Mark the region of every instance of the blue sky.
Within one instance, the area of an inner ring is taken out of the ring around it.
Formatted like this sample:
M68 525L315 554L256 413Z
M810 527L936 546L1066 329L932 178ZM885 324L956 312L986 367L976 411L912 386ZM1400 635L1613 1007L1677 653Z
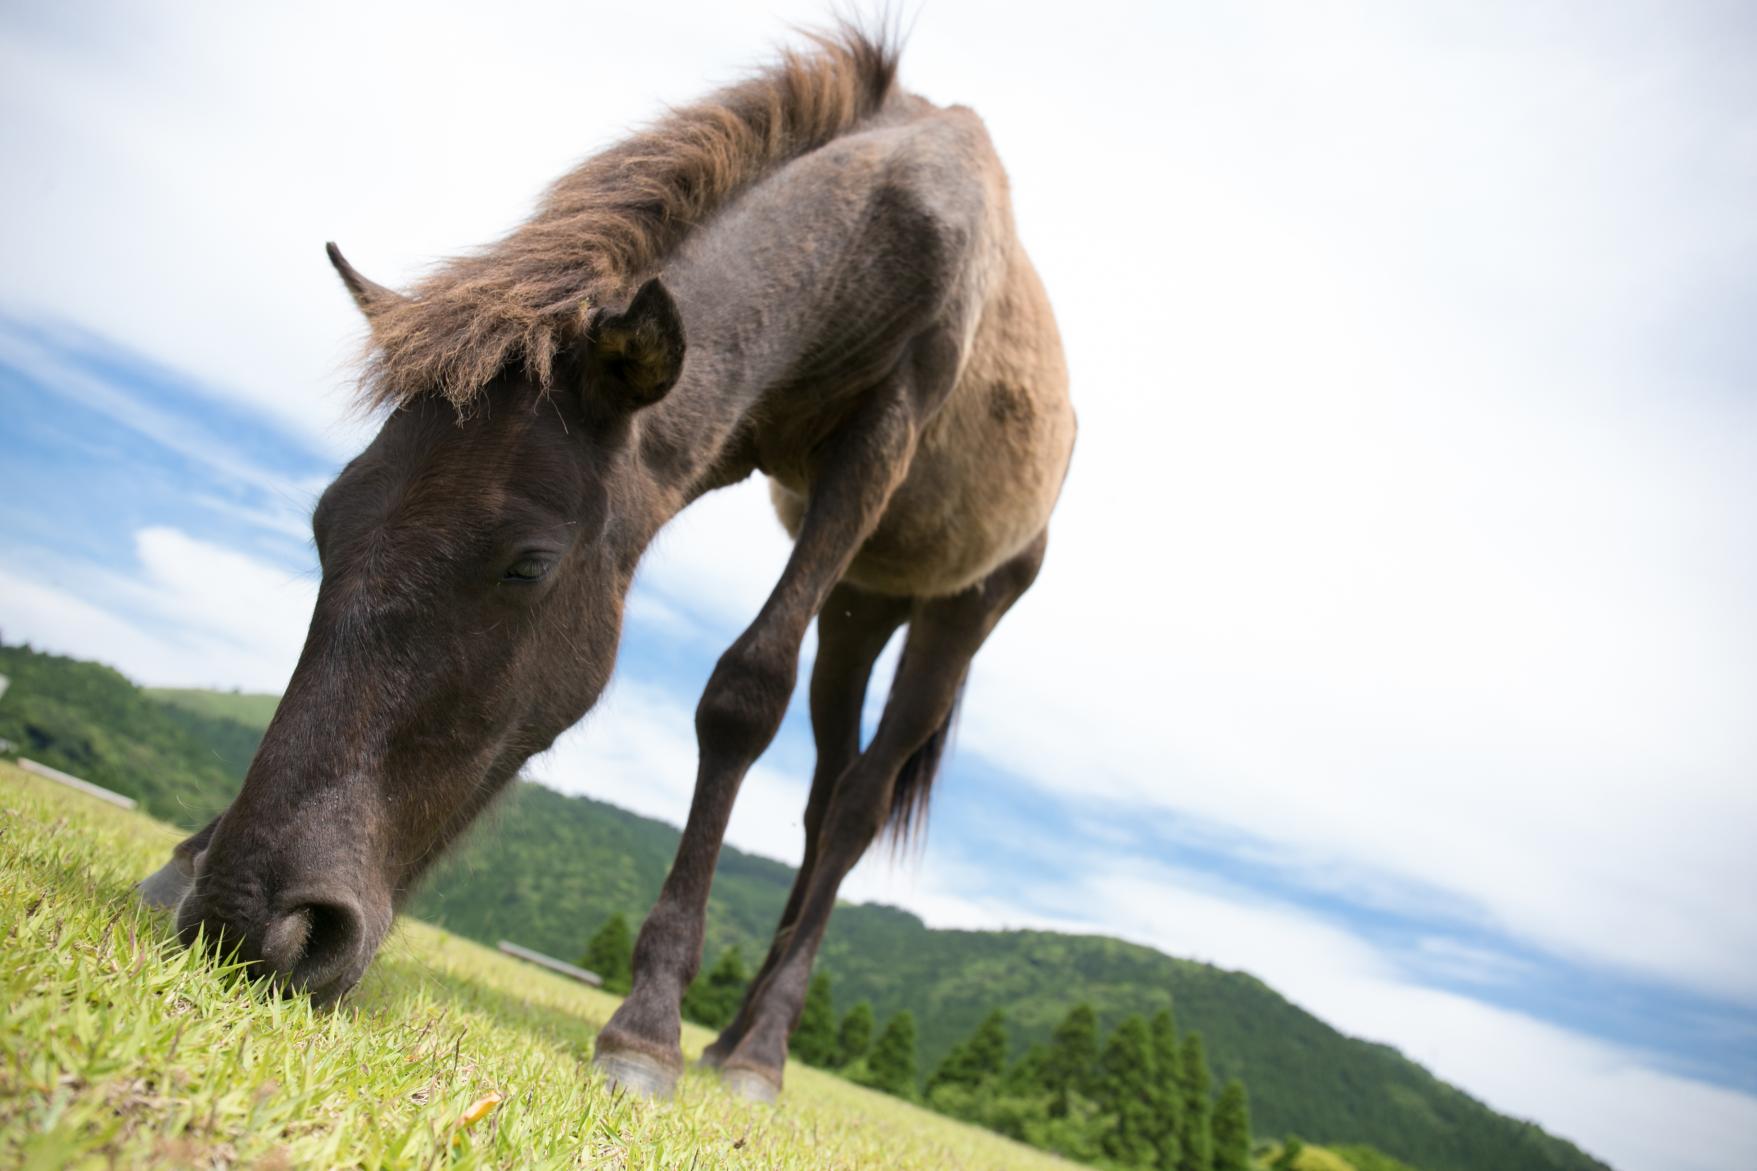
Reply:
M1043 579L980 660L924 854L866 863L846 888L950 926L1034 925L1109 932L1254 973L1342 1029L1392 1043L1501 1109L1538 1120L1624 1168L1744 1168L1757 1158L1757 771L1757 558L1749 539L1757 481L1757 358L1746 322L1757 305L1757 97L1750 25L1733 6L1542 7L1108 6L1072 30L1047 9L924 8L903 71L911 88L982 111L1012 172L1021 223L1067 335L1083 434ZM0 632L115 664L143 682L279 689L297 651L315 579L304 520L316 493L372 428L349 409L348 362L361 330L319 249L333 235L372 276L391 283L516 221L542 183L621 128L738 70L809 9L711 6L661 49L618 13L541 44L487 12L314 9L298 18L216 9L171 20L122 7L89 25L25 5L0 18L0 150L32 163L0 180L7 265L0 292ZM715 657L759 605L786 547L754 482L704 500L662 535L638 582L617 682L596 713L529 771L544 781L678 822L694 770L689 711ZM796 710L742 794L730 840L773 857L796 859L810 740ZM1089 209L1101 174L1143 205L1119 242ZM578 70L563 48L595 38L621 46Z

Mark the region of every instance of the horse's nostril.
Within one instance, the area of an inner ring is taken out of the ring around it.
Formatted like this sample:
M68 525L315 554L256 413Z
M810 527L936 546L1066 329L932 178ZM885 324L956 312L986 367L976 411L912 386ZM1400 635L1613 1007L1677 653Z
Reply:
M325 894L322 898L281 897L291 904L287 910L265 914L246 907L235 909L230 905L215 906L211 894L196 887L177 908L178 933L185 946L193 946L199 937L218 955L233 956L245 962L254 974L269 977L280 989L305 991L320 1003L332 1001L346 992L363 969L372 947L365 908L350 895Z
M345 901L307 903L295 907L270 922L262 937L261 956L263 964L277 973L289 977L291 984L320 996L348 977L356 961L365 933L364 917L358 908Z
M305 937L305 956L293 970L293 978L315 993L326 991L339 981L345 981L358 974L353 970L360 957L360 950L366 939L366 916L351 902L310 903L302 909L310 925Z
M310 907L299 907L288 913L270 921L261 938L260 955L263 965L274 973L292 974L304 958L313 923Z

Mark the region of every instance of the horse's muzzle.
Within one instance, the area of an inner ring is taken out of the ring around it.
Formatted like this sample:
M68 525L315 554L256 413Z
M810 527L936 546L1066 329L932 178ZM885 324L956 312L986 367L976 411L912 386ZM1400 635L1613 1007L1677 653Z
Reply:
M281 991L304 991L318 1004L332 1003L346 993L361 976L371 957L369 917L359 900L340 890L286 892L271 898L262 908L208 897L201 875L203 856L179 855L136 887L146 904L174 911L178 935L186 947L201 942L210 950L242 959L253 974L270 980Z

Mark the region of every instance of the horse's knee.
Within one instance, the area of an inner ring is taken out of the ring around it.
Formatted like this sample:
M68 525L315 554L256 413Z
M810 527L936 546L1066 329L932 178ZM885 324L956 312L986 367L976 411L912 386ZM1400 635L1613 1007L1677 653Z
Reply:
M696 710L697 737L704 751L751 757L759 754L778 729L789 703L797 672L797 648L781 646L758 639L740 638L719 660Z

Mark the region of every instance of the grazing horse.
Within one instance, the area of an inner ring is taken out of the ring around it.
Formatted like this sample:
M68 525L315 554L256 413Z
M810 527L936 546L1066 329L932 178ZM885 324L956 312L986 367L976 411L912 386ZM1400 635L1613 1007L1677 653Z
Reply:
M418 878L518 771L591 708L612 673L625 597L641 555L664 523L704 493L764 472L794 548L772 594L716 665L695 714L700 768L676 859L636 943L632 991L598 1036L595 1062L618 1085L667 1094L681 1069L679 1002L700 964L710 883L737 790L784 717L809 623L820 629L809 703L817 757L805 818L805 854L770 950L737 1015L704 1056L743 1095L772 1099L839 883L878 835L919 822L973 654L1036 577L1076 433L1061 345L1045 293L1015 234L1005 175L978 116L901 91L893 46L846 29L602 152L556 182L532 217L496 244L441 266L403 295L363 278L331 244L329 257L370 325L362 391L386 416L381 432L323 493L311 520L322 576L307 639L284 697L234 803L142 885L148 900L172 906L181 938L223 944L276 983L330 1003L357 982ZM907 628L896 677L876 732L861 746L862 705L876 657L899 628Z

